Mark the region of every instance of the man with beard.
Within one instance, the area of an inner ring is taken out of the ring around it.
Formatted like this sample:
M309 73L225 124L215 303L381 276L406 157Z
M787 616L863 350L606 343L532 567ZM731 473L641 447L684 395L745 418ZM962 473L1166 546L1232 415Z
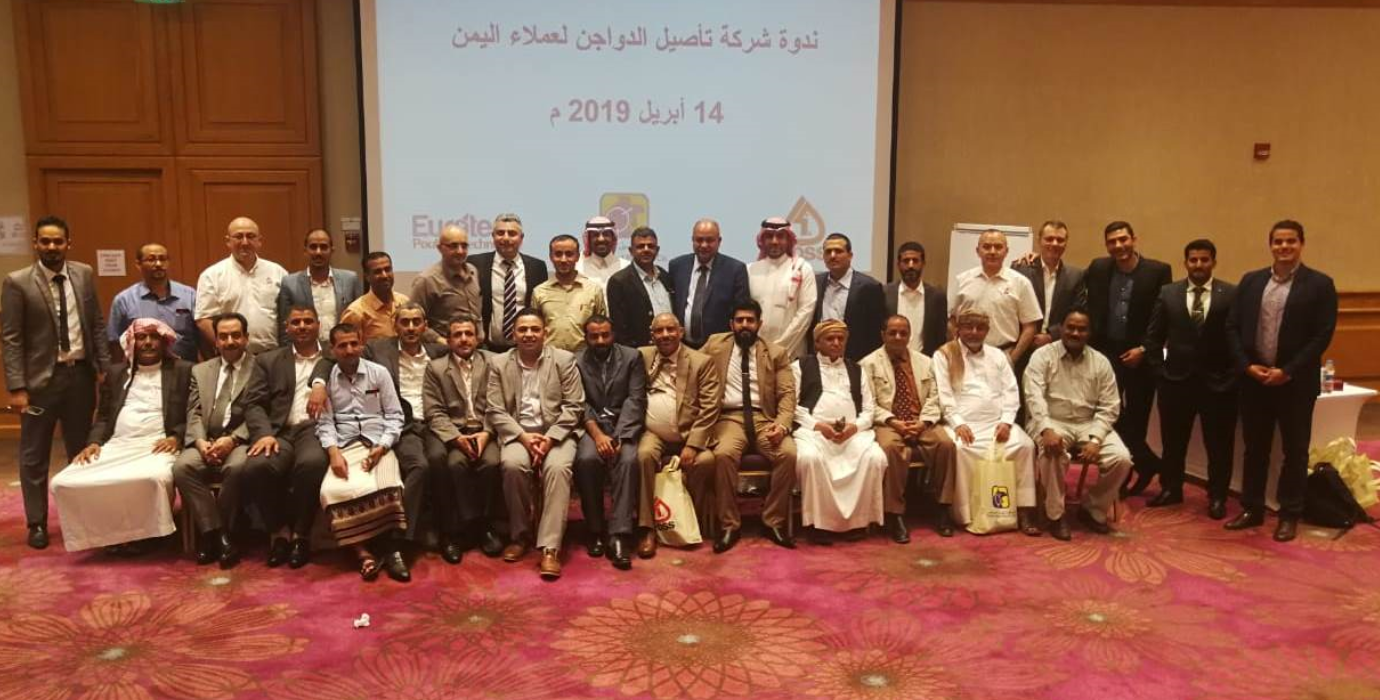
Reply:
M513 347L513 332L517 312L531 304L531 292L548 278L546 264L539 259L520 252L524 236L521 219L514 213L503 213L495 217L491 237L495 251L470 256L469 261L475 267L480 291L482 319L489 349L499 353Z
M751 297L745 264L731 257L718 253L722 240L718 223L710 218L695 222L692 232L693 252L673 259L668 266L673 283L675 311L685 331L684 342L694 348L700 348L711 334L729 331L732 305Z
M791 360L797 359L805 352L806 342L817 297L815 273L809 263L795 255L796 237L788 222L782 217L771 217L761 223L757 239L759 259L747 265L751 297L764 307L760 337L783 348Z
M714 361L718 379L723 387L720 417L714 428L713 449L716 458L715 487L720 533L713 546L715 553L724 553L736 545L740 538L741 519L737 502L738 465L743 454L750 449L767 458L772 466L771 483L762 516L768 539L779 546L795 549L795 541L786 531L791 495L796 475L796 448L790 432L795 415L795 382L790 362L781 348L758 337L762 308L749 298L734 305L731 318L731 332L715 334L706 341L703 352Z
M539 285L532 293L532 306L544 315L546 330L546 342L553 346L573 353L582 348L585 342L583 327L586 320L594 315L607 316L602 286L577 272L576 265L579 255L579 243L573 236L561 235L552 239L549 245L555 276Z
M896 264L901 277L900 281L888 283L884 288L886 310L889 315L901 315L907 319L911 335L910 347L928 358L946 341L948 325L946 291L921 280L926 261L924 246L917 242L907 241L898 248Z
M170 279L169 274L170 255L166 247L157 243L147 243L138 249L135 256L142 280L117 294L112 303L108 329L109 346L114 360L128 360L118 354L121 350L119 339L135 318L155 318L165 323L177 333L177 341L172 350L179 358L195 363L198 357L198 333L194 317L196 293L191 287Z
M449 320L463 314L479 318L482 312L478 273L475 267L467 261L469 245L467 230L456 224L446 224L441 231L436 245L442 259L417 276L412 284L410 298L424 309L430 328L441 338L447 337Z
M237 217L229 223L224 241L231 255L205 269L197 282L195 316L205 347L215 347L211 319L219 314L233 312L242 314L249 322L251 335L247 349L253 355L278 347L278 330L277 301L282 280L288 274L282 266L258 256L264 242L258 224L248 217Z
M629 261L618 256L616 250L618 239L613 221L603 216L596 216L587 221L584 228L583 255L576 264L575 271L599 285L601 289L606 289L608 282L613 275L629 266Z
M408 297L394 290L395 277L391 257L387 252L376 251L366 256L364 263L365 276L369 286L369 291L349 305L341 315L341 323L347 323L357 328L366 343L375 339L396 337L395 316L399 308L410 301Z
M637 350L614 343L612 324L606 316L592 315L584 323L586 345L576 355L576 363L582 378L585 397L584 434L579 440L574 465L574 477L580 496L587 532L587 551L591 557L603 556L606 530L609 559L616 568L626 570L631 567L632 532L638 493L637 451L647 408L647 380L643 361ZM612 509L606 525L604 514L604 485L607 480L612 498Z
M659 252L658 236L652 228L642 227L633 231L630 245L634 262L610 277L606 290L606 299L616 341L624 345L636 348L649 345L652 341L649 330L656 315L674 312L671 278L666 270L657 266L655 261Z
M353 271L332 267L333 241L330 233L323 229L315 229L307 234L304 245L308 261L307 269L287 275L282 281L276 305L278 319L286 319L290 309L299 306L315 308L320 321L322 342L328 342L328 330L335 325L340 315L350 304L363 295L364 290L358 274ZM290 341L284 325L277 329L279 346L287 345Z

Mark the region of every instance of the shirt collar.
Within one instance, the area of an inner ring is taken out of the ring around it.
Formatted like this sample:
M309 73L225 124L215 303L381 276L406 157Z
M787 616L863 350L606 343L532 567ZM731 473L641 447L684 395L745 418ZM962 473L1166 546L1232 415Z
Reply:
M328 273L324 281L318 283L311 274L310 268L305 272L310 285L315 286L320 286L324 287L329 285L333 286L334 282L334 268L327 267Z
M408 354L401 341L399 341L398 344L399 353L400 357L408 357L414 359L428 357L424 343L419 345L419 352L415 354Z
M57 271L53 271L46 266L39 263L38 266L42 271L49 283L53 282L54 277L60 274L64 275L65 279L71 280L67 263L64 263L61 269Z
M1008 269L1004 266L998 269L996 273L989 276L980 264L977 269L979 276L985 279L1006 279L1006 275L1008 274Z
M1272 280L1279 284L1283 284L1292 280L1296 275L1298 271L1302 266L1301 261L1295 263L1291 269L1282 277L1276 275L1274 265L1269 268L1271 277Z
M254 264L247 268L241 265L237 259L232 254L228 259L229 263L234 269L246 275L252 276L255 272L262 260L262 256L256 256Z
M660 276L660 271L654 264L650 273L647 272L640 267L636 267L636 271L640 279L649 282L657 282ZM637 264L631 263L635 266Z
M840 280L835 281L833 277L829 275L828 282L831 285L836 285L846 290L851 289L851 283L853 279L853 269L850 267Z
M816 353L820 366L825 367L838 368L843 367L844 360L842 356L836 360L830 360L824 353Z
M1202 286L1207 292L1211 292L1216 277L1211 277L1201 285L1195 284L1192 280L1188 280L1188 292L1191 294L1196 286Z
M1075 362L1082 362L1088 357L1089 349L1086 344L1081 355L1075 356L1070 352L1062 340L1057 343L1057 351L1059 355L1059 359L1069 359Z
M444 278L448 280L457 280L464 283L468 283L475 271L472 265L467 260L458 272L454 272L443 263L440 264L441 272Z
M899 283L898 288L899 292L905 294L914 294L923 296L924 292L924 285L923 281L914 288L909 287L904 281Z
M715 254L716 255L707 262L701 262L697 256L693 257L695 263L693 271L696 272L702 267L708 268L711 273L719 256Z
M384 309L387 305L371 289L365 294L364 303L372 308L372 310L377 311ZM391 304L396 305L399 303L398 293L394 291Z
M291 344L294 359L298 360L313 359L318 359L321 357L322 347L318 340L316 344L317 348L317 353L310 356L304 356L298 353L295 344Z
M1042 258L1040 260L1040 265L1041 269L1044 274L1057 274L1062 268L1063 264L1061 258L1053 268L1046 265Z
M147 298L152 297L156 300L168 299L169 300L174 300L178 298L174 284L170 279L168 282L168 293L166 297L158 297L154 291L149 287L145 281L142 280L136 283L136 292L140 298Z

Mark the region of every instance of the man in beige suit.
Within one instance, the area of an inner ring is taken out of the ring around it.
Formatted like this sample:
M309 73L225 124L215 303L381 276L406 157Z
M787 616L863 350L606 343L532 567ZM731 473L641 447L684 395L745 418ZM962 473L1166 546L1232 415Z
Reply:
M917 450L929 473L929 487L941 506L936 529L941 536L952 537L954 530L947 506L953 499L953 475L955 467L955 446L944 431L935 427L940 422L941 414L930 359L915 349L911 341L910 321L900 314L886 318L882 335L883 347L869 354L860 363L863 372L869 379L876 404L875 429L878 442L888 457L887 477L884 486L884 508L887 520L886 531L896 543L905 544L911 540L904 519L906 507L905 496L911 450Z
M759 338L761 307L755 300L747 299L735 304L731 313L730 332L711 335L701 350L713 361L722 386L721 414L714 427L712 445L716 460L715 485L718 518L721 531L713 546L715 553L724 553L738 543L741 520L736 498L739 462L745 451L751 450L766 457L772 465L771 483L762 516L768 539L779 546L795 549L795 541L786 531L792 489L796 479L796 452L791 433L796 402L794 378L789 357L783 349Z
M637 554L643 558L654 557L658 542L653 514L655 475L665 454L677 454L701 529L707 532L713 521L714 454L709 448L711 432L719 417L720 379L710 358L682 344L683 330L674 313L663 313L653 319L650 329L653 346L640 348L648 379L648 406L646 425L638 446L638 461L641 477L638 524L642 531Z
M486 414L500 443L500 467L510 526L510 543L503 551L504 561L515 562L526 554L530 532L529 515L533 508L533 471L539 469L543 492L543 503L535 543L542 553L538 568L542 578L555 581L561 574L559 554L566 524L572 480L572 466L581 432L580 425L585 409L585 394L573 353L546 345L546 323L540 312L527 307L516 314L514 322L514 348L494 358L488 377Z
M32 244L39 262L12 272L4 279L0 298L0 328L6 384L12 410L21 415L19 469L30 547L41 550L47 546L48 478L52 438L57 423L62 423L63 440L69 463L84 449L96 404L96 378L109 366L109 352L91 267L65 259L71 242L67 223L51 215L37 221Z

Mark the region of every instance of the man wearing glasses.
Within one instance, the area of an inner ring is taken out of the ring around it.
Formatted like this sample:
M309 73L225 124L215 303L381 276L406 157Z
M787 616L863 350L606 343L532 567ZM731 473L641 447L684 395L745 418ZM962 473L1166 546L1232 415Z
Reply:
M479 319L482 313L480 287L477 270L468 260L469 240L468 231L456 224L448 224L442 228L437 244L440 260L415 278L411 288L410 298L423 308L430 328L443 338L448 337L450 321L462 314Z
M264 241L257 223L247 217L237 217L230 222L225 239L230 256L208 267L199 278L196 291L195 317L206 347L214 346L213 317L227 313L239 313L247 319L250 332L247 349L252 355L278 347L277 299L281 283L287 272L280 264L258 257Z

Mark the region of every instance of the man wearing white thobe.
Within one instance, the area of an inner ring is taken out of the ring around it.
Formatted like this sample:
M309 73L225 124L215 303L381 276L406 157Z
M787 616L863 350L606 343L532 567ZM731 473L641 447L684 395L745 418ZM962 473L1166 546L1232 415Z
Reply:
M747 265L750 294L763 308L762 325L759 336L782 347L791 361L803 356L813 313L817 299L817 287L814 271L809 263L795 255L796 237L785 218L773 217L762 221L758 237L759 259Z
M618 239L614 222L607 217L597 216L586 221L584 232L584 254L576 264L576 272L588 278L606 290L609 278L629 265L629 260L618 256L616 248Z

